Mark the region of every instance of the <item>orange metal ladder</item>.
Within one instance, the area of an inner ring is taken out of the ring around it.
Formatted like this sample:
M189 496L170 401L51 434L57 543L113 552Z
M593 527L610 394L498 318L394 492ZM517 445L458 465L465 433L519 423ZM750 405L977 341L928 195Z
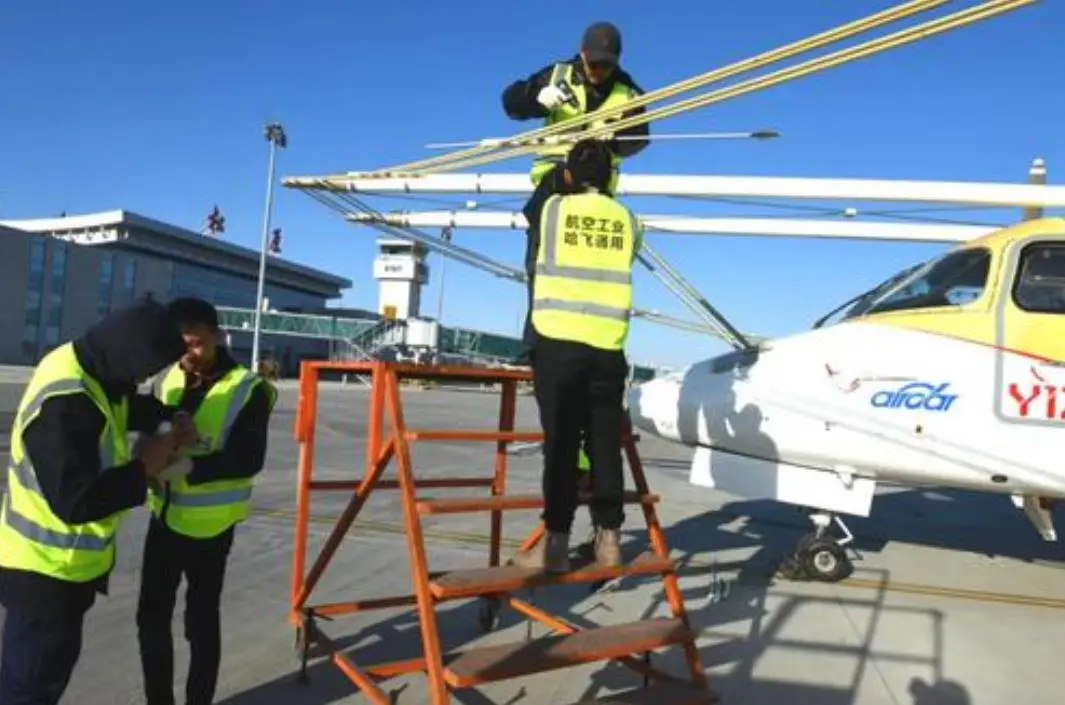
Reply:
M542 440L542 433L514 431L518 384L532 379L528 371L368 362L353 363L306 361L301 364L299 401L294 431L299 445L297 504L289 620L297 627L297 643L305 665L311 644L324 648L336 666L376 705L389 705L392 701L377 681L420 670L428 677L428 702L434 705L450 703L450 690L602 660L615 660L644 675L644 687L585 703L684 705L716 702L718 696L708 689L663 532L654 509L659 497L650 494L628 417L622 446L636 489L626 493L626 502L640 504L648 527L651 550L618 568L599 567L587 556L573 560L573 571L559 576L499 563L503 510L543 508L540 495L506 495L507 443ZM399 489L415 594L328 604L308 604L309 597L373 489ZM673 616L592 629L579 628L510 593L521 588L556 583L595 583L626 575L660 575ZM313 474L318 385L321 371L372 375L367 432L365 474L361 481L314 481ZM411 379L499 384L501 391L498 431L408 430L401 403L401 382ZM356 664L320 629L317 619L413 604L420 624L423 657L376 664ZM543 623L556 634L531 641L474 648L447 654L442 653L435 612L437 602L476 597L487 599L481 618L490 624L504 603L530 619ZM484 511L491 512L489 567L433 573L429 572L420 517L424 515ZM431 441L490 441L496 444L494 476L418 480L412 467L410 442ZM306 568L310 491L349 491L353 494L309 572ZM668 674L631 655L678 643L685 649L690 681ZM490 496L441 499L419 497L418 490L430 488L489 488ZM521 549L534 547L544 533L542 522L523 542ZM396 461L396 480L381 479L392 459Z

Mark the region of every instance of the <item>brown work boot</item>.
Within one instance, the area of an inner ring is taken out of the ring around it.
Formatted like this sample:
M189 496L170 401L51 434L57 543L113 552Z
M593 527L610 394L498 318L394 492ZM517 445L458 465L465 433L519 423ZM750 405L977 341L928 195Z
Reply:
M594 545L596 563L605 567L616 567L621 565L620 542L619 530L615 529L607 529L599 528L596 533Z
M545 537L532 549L515 554L511 562L518 567L532 569L541 569L549 573L564 573L569 572L571 568L568 554L569 550L569 534L557 532L548 532Z

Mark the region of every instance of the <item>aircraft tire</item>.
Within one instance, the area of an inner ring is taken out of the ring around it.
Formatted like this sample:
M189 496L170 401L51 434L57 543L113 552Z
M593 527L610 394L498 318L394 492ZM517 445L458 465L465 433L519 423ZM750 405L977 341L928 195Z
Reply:
M800 561L804 572L811 578L817 581L831 583L841 581L850 575L852 568L852 564L843 547L830 537L821 537L805 543L801 550Z

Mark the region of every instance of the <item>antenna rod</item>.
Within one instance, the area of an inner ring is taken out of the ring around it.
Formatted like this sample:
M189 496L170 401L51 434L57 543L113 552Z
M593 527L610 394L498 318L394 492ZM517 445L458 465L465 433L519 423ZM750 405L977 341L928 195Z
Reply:
M584 138L580 133L524 139L504 138L485 138L481 140L460 142L442 142L425 144L425 147L431 149L446 149L470 147L482 147L491 148L554 144L576 142ZM620 135L611 139L620 141L674 140L681 139L755 139L762 140L780 137L780 133L774 130L757 130L759 131L737 132L677 133L655 134L642 136Z

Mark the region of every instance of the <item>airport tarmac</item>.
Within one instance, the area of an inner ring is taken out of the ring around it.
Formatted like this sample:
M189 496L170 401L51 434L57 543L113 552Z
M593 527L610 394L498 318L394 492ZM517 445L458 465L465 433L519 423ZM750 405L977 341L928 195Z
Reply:
M872 519L848 521L862 554L853 579L838 585L794 583L771 577L774 564L809 527L796 509L769 502L746 502L687 485L684 450L646 437L640 444L652 491L663 497L657 508L674 555L681 559L680 581L710 681L725 705L973 705L1061 703L1058 650L1065 641L1065 551L1057 544L1044 544L1007 498L943 491L900 491L878 496ZM240 528L232 553L223 607L224 655L217 705L320 705L368 702L335 667L319 658L310 665L310 684L297 685L293 630L286 621L291 566L297 445L291 436L297 393L293 384L285 383L273 418L268 463L257 484L254 516ZM83 654L64 702L91 705L142 703L134 618L145 510L137 510L124 525L109 597L99 599L87 620ZM358 599L410 592L406 544L396 491L376 491L311 598L312 602ZM640 684L640 677L622 666L600 663L454 692L452 701L469 705L567 703ZM321 389L315 478L353 479L361 475L366 391L327 383ZM668 614L659 580L626 579L616 591L592 595L584 585L540 588L535 602L581 625L609 624ZM357 660L381 661L419 654L418 622L412 611L396 608L323 623L327 635L345 644ZM473 391L411 391L405 394L407 424L425 428L489 428L497 417L497 396ZM488 513L431 517L425 523L431 571L487 564ZM506 611L500 630L483 636L476 619L478 601L445 602L437 611L445 648L526 639L529 623ZM415 469L421 476L491 474L491 444L432 442L415 447ZM313 494L310 563L347 498L342 492ZM0 368L0 449L4 451L23 376ZM538 454L510 457L509 492L538 492ZM510 511L504 517L505 557L536 522L535 511ZM400 704L425 704L423 674L389 680ZM175 617L176 693L183 693L186 658L180 603ZM626 542L632 551L647 539L642 516L634 507L627 512ZM683 675L683 650L674 647L656 653L654 665ZM536 430L534 400L521 398L518 429ZM587 532L586 512L579 512L576 541ZM533 636L547 633L536 623Z

